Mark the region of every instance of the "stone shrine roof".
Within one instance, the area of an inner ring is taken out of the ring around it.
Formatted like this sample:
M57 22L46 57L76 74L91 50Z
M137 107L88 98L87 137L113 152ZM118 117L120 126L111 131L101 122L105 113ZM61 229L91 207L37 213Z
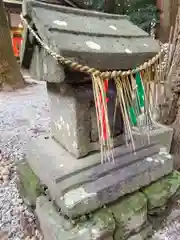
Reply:
M92 11L83 10L79 9L44 3L40 1L23 1L23 15L32 20L36 27L39 35L46 43L51 46L52 50L68 58L73 58L80 63L103 70L109 70L118 69L125 70L134 68L153 57L159 50L159 44L154 40L145 32L129 21L128 16L114 15Z

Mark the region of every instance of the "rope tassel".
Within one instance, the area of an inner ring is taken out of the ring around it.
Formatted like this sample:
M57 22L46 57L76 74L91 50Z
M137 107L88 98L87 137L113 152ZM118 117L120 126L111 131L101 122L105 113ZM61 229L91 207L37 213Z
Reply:
M98 129L100 145L101 147L101 161L102 163L109 162L114 162L113 146L113 142L111 138L110 128L109 124L107 106L108 99L107 96L108 84L108 80L104 80L99 77L95 76L92 76L93 90L95 102L97 121Z

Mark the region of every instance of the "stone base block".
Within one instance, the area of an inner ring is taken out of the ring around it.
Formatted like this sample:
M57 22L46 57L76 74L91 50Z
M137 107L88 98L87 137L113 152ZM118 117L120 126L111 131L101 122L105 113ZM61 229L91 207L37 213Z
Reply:
M109 206L102 208L94 213L87 216L84 216L75 220L71 220L61 215L61 213L56 210L52 203L47 200L47 198L42 196L37 199L36 211L45 240L57 240L61 239L65 240L69 239L84 240L129 240L140 239L144 240L150 232L152 234L152 229L151 225L147 221L147 201L145 196L141 192L136 192L136 193L126 197ZM137 239L138 236L142 238Z
M44 191L43 187L40 182L25 160L24 160L17 162L17 170L19 179L18 180L18 186L20 193L24 200L27 205L31 207L35 208L36 204L36 200Z
M148 142L153 143L160 144L166 147L168 154L170 151L173 134L173 129L169 127L156 123L155 124L155 129L149 132L149 134L148 136L146 131L144 134L144 136L142 132L141 133L136 131L137 130L133 130L133 137L136 145L138 146L148 144Z
M153 230L151 225L149 224L147 224L142 230L137 233L128 238L127 240L147 240L148 238L148 237L152 236Z
M87 214L73 220L63 216L61 212L44 196L38 197L36 203L36 211L45 240L87 240L146 240L150 238L154 231L158 229L159 223L159 217L154 217L152 222L152 218L148 218L148 216L152 210L162 206L162 204L169 202L171 205L172 197L176 195L180 186L180 173L174 170L172 173L155 182L143 189L139 191L121 198L118 200L90 214ZM174 212L172 211L166 222L167 226L173 221L178 218L179 210ZM167 216L165 212L162 215L163 219ZM151 239L155 240L157 235L157 234ZM151 224L147 221L150 220Z
M146 197L148 201L148 210L149 214L153 214L157 213L158 209L164 209L169 199L177 193L180 187L180 173L176 171L173 171L172 174L169 175L152 184L144 189L143 192Z
M116 202L109 207L110 211L112 212L116 222L116 229L114 235L114 240L117 240L126 239L134 233L137 233L142 227L142 226L146 224L147 220L147 202L146 198L143 193L138 192L136 193L125 197Z
M37 200L37 204L36 211L40 224L41 229L44 235L44 240L93 240L99 240L101 239L106 240L110 240L114 238L112 238L115 227L115 222L111 213L106 209L102 209L98 211L91 217L87 220L79 220L78 223L74 223L66 218L65 218L58 213L52 204L52 203L48 201L46 197L41 196Z
M159 145L151 145L140 148L134 153L125 146L121 147L115 149L115 163L100 164L100 154L93 154L82 159L77 160L73 157L58 144L49 136L41 136L36 139L32 139L30 143L28 143L27 156L27 160L30 166L41 181L48 187L51 198L61 210L63 214L71 218L75 218L86 213L97 209L104 205L112 202L116 200L120 197L133 192L157 180L163 176L169 174L173 169L173 157L166 152L163 152Z

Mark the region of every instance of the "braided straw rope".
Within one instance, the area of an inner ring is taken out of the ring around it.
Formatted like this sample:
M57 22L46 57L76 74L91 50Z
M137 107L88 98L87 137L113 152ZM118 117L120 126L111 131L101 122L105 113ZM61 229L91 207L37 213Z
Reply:
M21 18L23 22L39 43L49 54L59 62L62 64L67 66L76 71L78 71L83 72L87 74L101 77L103 79L107 79L119 77L123 77L131 75L146 69L150 67L156 63L161 57L164 53L164 49L162 48L158 54L148 61L136 68L132 70L124 71L109 71L101 72L100 70L93 68L88 67L90 66L80 64L77 62L66 58L52 51L48 45L41 40L41 39L33 29L28 23L28 22L21 14Z

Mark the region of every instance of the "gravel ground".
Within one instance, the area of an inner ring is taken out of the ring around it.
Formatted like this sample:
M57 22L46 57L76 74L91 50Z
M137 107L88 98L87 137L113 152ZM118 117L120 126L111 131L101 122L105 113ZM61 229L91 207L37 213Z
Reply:
M50 128L49 110L46 89L44 83L38 82L40 83L30 85L24 89L13 92L6 93L2 92L0 94L0 167L0 240L20 240L24 239L28 240L43 239L36 227L35 220L33 213L29 212L19 195L16 183L17 176L14 162L23 158L23 147L29 138L35 137L44 132L48 132ZM180 239L180 207L173 210L168 219L165 227L157 232L153 238L153 240L176 240ZM32 79L25 77L28 81L32 82Z
M180 209L179 204L176 204L167 218L163 225L164 225L164 227L155 233L152 239L150 240L179 240L180 238Z
M24 89L13 92L1 92L0 95L0 240L5 239L15 240L26 239L38 239L42 238L39 236L32 238L26 237L26 235L39 235L39 234L35 227L35 220L33 214L28 211L21 198L19 195L16 184L16 179L17 177L14 162L23 158L23 147L30 137L34 137L43 132L49 132L49 112L47 96L45 85L44 83L40 83L36 84L34 83ZM25 78L29 81L33 81L26 76Z

